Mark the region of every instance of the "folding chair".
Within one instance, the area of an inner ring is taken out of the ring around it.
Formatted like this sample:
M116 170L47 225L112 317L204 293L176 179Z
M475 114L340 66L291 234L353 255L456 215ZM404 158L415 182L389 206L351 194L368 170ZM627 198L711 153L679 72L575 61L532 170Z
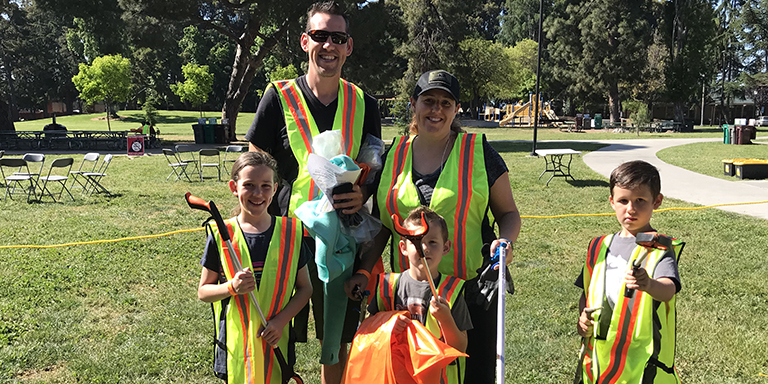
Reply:
M186 169L189 163L184 162L179 160L178 156L174 151L170 149L164 148L162 151L169 165L173 169L166 179L167 182L172 175L176 175L175 181L177 181L183 176L187 178L187 180L191 182L191 180L187 174Z
M174 148L179 162L183 162L194 166L194 172L199 172L198 164L198 160L195 156L195 153L190 145L176 145Z
M222 168L225 174L230 173L226 166L227 163L234 163L239 155L240 153L244 151L244 147L236 145L227 146L224 152L224 156L222 160ZM233 153L232 157L228 158L229 153Z
M27 202L30 202L30 197L35 191L35 180L33 175L29 170L26 160L17 158L2 158L0 161L0 175L2 175L5 185L5 193L3 199L4 201L10 196L12 200L14 194L22 194L16 192L16 188L21 186L22 182L29 181L29 187L25 188L25 193L27 196Z
M200 179L202 182L204 178L203 171L206 167L217 168L217 176L219 181L221 181L220 155L220 151L216 149L201 149L199 152L199 171ZM204 159L209 159L206 163ZM215 162L212 160L215 156Z
M99 153L87 153L80 164L78 170L74 171L70 170L69 173L73 180L70 187L70 190L74 188L75 184L79 184L81 189L85 189L85 182L80 180L84 178L82 173L89 172L95 172L96 168L100 155ZM90 165L86 165L86 162L93 163Z
M45 195L49 196L56 202L56 198L52 192L48 188L48 183L51 182L59 183L61 187L58 195L60 199L65 190L74 202L74 199L66 185L72 166L74 162L73 158L59 158L52 162L47 176L42 176L38 179L44 181L43 185L41 189L40 202ZM59 173L53 174L55 168L60 168ZM62 169L66 168L66 170Z
M22 159L26 161L28 167L31 167L26 174L31 175L35 183L35 189L32 194L36 196L36 192L39 185L38 179L41 175L43 171L45 159L45 155L37 153L27 153L22 156ZM32 167L39 162L39 169ZM20 173L20 171L16 173Z
M98 168L98 172L86 172L82 174L86 179L86 186L83 192L90 196L95 191L98 193L105 193L111 196L111 194L100 182L103 177L106 176L106 171L112 159L113 155L111 154L106 154L101 164Z

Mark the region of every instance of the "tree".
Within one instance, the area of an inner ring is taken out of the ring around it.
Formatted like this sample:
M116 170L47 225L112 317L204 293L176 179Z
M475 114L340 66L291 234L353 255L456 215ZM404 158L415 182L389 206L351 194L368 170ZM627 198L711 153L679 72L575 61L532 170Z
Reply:
M739 16L739 21L740 27L736 31L746 47L746 66L752 73L768 71L768 0L754 0L747 1L741 9Z
M228 119L230 126L235 128L238 113L255 75L262 65L264 60L272 53L276 46L294 44L298 33L289 39L288 30L299 31L301 27L300 18L306 11L313 0L268 0L264 1L244 0L223 1L189 0L119 0L121 6L127 13L123 16L133 19L148 17L185 26L190 24L206 30L214 31L236 45L228 87L222 108L222 118ZM234 139L235 130L230 128L230 140Z
M507 46L511 46L520 41L527 39L538 41L538 26L539 4L539 0L506 0L500 19L501 23L501 31L497 36L500 42ZM545 7L550 3L545 2Z
M502 98L507 99L524 99L527 95L535 90L538 44L534 41L529 39L525 39L520 41L512 47L504 48L509 60L509 68L507 88L508 94L504 94ZM543 79L543 83L547 83L546 79Z
M193 63L188 63L181 68L185 79L185 83L177 83L171 86L171 90L184 102L188 102L194 106L200 107L200 116L203 117L202 109L202 105L207 101L208 97L212 90L213 79L213 75L209 73L209 67L206 65L201 66Z
M470 100L469 109L472 113L473 118L477 118L477 111L482 99L488 99L494 90L499 90L493 85L506 83L509 67L509 61L501 44L481 39L466 39L460 43L457 55L460 59L455 65L450 68L462 85L462 99L468 98Z
M620 118L621 102L620 84L632 84L638 80L647 58L647 48L650 43L651 32L649 2L644 0L596 0L592 1L564 0L565 13L551 15L547 22L547 35L551 56L554 63L553 76L564 78L569 82L568 91L573 94L591 95L596 94L607 96L609 104L611 122L618 122Z
M113 103L126 101L129 95L131 83L130 76L130 61L120 55L108 55L95 58L92 65L82 64L79 65L79 73L71 79L80 93L80 98L89 103L93 103L103 101L106 106L108 128L111 132L111 127L109 121L109 117Z

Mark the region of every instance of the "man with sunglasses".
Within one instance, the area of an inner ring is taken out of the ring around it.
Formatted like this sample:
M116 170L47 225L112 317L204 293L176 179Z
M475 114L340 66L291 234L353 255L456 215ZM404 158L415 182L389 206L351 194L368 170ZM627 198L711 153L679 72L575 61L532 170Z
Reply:
M279 166L280 186L269 210L271 214L295 217L294 212L303 202L312 200L318 194L306 169L307 157L311 150L311 137L328 130L339 130L342 134L342 147L350 157L355 158L367 134L381 138L381 122L376 100L351 83L341 78L342 67L353 48L353 41L348 32L348 20L339 3L327 1L313 4L308 11L306 29L300 40L301 47L308 55L309 63L307 73L293 80L275 81L268 86L260 102L253 122L246 136L250 150L268 151L277 161ZM312 261L308 264L313 285L312 305L317 337L322 343L327 327L344 322L340 346L335 339L339 332L328 332L321 359L323 383L340 383L347 356L347 344L353 340L359 316L352 301L347 300L346 312L339 310L338 319L324 319L324 289L318 278L316 264ZM348 214L354 213L362 207L364 196L359 186L354 186L353 192L334 195L334 207ZM298 341L306 341L309 305L293 320ZM341 348L329 358L329 348L335 349L337 345ZM334 294L333 303L343 300ZM313 238L304 239L314 246Z

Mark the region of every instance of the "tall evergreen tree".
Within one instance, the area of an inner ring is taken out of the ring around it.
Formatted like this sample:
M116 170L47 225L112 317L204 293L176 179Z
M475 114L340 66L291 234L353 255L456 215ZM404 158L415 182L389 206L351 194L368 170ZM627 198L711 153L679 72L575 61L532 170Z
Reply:
M748 0L740 10L738 34L745 46L746 61L745 64L749 72L753 73L764 72L768 72L768 0Z
M538 30L539 0L506 0L500 16L501 26L501 30L497 37L500 42L506 46L512 46L518 42L527 39L538 41ZM547 1L544 6L548 6L551 2ZM548 11L543 14L548 14Z
M647 0L565 0L561 6L565 7L565 13L554 14L547 22L547 36L551 42L549 48L552 59L555 63L553 70L555 76L565 78L569 82L568 89L570 93L583 95L598 94L608 97L611 122L618 122L620 118L620 84L633 84L639 79L647 59L647 49L651 41L650 4Z

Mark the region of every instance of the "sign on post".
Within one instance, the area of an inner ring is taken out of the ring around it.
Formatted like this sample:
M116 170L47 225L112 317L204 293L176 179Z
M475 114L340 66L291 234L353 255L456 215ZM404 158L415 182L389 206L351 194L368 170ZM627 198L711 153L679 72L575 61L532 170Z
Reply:
M145 135L128 135L127 138L127 155L132 156L140 156L144 155L144 151Z

